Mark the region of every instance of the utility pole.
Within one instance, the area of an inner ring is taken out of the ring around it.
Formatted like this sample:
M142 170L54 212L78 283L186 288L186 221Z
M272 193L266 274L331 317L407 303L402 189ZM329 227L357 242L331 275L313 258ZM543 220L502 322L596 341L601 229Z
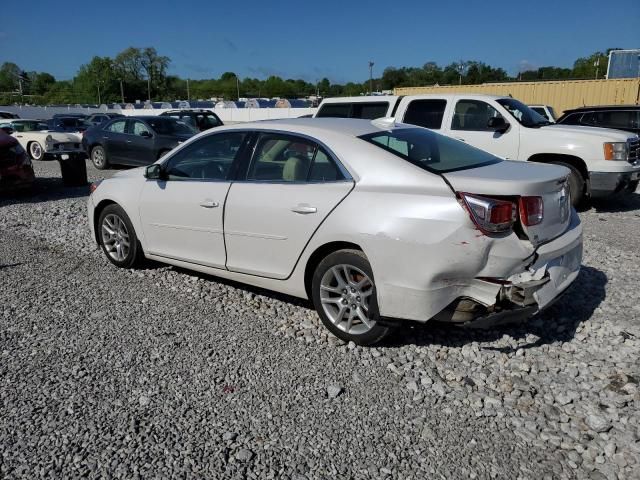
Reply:
M121 78L120 80L121 98L121 99L123 106L125 102L124 93L123 85L123 81Z
M462 78L465 66L464 65L463 61L461 59L459 66L458 65L459 75L459 84L460 86L462 82Z
M600 57L596 57L598 58L594 61L595 73L595 77L596 81L598 79L599 67L600 61Z
M149 104L151 101L151 85L150 81L151 79L149 74L148 76L148 98Z
M234 73L234 74L236 78L237 90L237 96L239 102L240 100L239 81L238 75Z
M187 77L186 81L187 93L187 100L190 101L190 91L189 84L189 80Z
M374 94L373 93L372 74L374 63L373 61L369 61L368 64L370 72L369 81L369 85L370 95Z
M98 79L97 83L98 97L98 105L101 105L101 99L100 86L100 82Z

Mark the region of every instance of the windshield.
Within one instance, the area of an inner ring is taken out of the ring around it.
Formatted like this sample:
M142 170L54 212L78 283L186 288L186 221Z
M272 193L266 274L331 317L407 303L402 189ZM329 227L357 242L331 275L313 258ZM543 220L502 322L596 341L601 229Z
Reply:
M45 123L34 121L27 121L25 122L18 122L14 123L15 130L21 132L26 132L46 130L49 128Z
M547 119L530 108L526 105L519 101L511 98L501 98L496 101L501 105L521 124L526 127L539 127L545 125L549 125L550 123Z
M402 128L389 131L383 131L370 134L359 137L425 170L435 173L445 173L453 171L475 168L500 162L500 159L489 153L458 141L422 128Z
M195 129L184 123L173 118L167 117L147 119L147 123L152 127L154 131L161 135L192 135L197 133Z

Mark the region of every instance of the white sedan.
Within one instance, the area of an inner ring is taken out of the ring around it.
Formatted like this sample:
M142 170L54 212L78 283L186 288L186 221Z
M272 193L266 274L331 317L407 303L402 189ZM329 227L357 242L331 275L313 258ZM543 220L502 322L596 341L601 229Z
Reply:
M11 120L0 120L0 129L10 129L14 132L12 134L19 142L33 160L65 160L71 158L85 158L86 154L82 147L81 138L80 134L60 132L49 130L48 126L43 120L16 119Z
M382 340L402 319L423 322L433 319L480 326L530 316L552 303L577 277L582 259L582 226L570 204L567 183L568 171L564 167L503 161L483 151L425 129L384 120L373 121L329 118L281 120L225 126L193 137L151 166L116 173L113 178L94 184L87 205L93 235L111 263L128 269L146 258L312 300L325 326L339 338L369 345Z

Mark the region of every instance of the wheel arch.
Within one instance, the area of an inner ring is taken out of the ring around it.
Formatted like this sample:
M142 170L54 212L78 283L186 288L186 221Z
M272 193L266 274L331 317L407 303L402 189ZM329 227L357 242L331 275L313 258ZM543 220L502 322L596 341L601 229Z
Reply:
M118 203L110 199L104 199L97 204L94 210L93 220L94 234L94 238L97 244L100 245L99 234L99 221L101 212L109 205Z
M544 163L552 163L561 162L569 164L578 169L587 183L588 185L589 173L585 161L579 157L571 155L562 154L540 153L531 156L528 160L529 162Z
M306 294L309 299L313 299L311 291L312 281L313 275L318 265L325 257L334 252L346 249L357 250L364 253L363 248L359 245L351 242L341 241L331 241L333 242L326 243L316 248L307 260L304 273L304 285Z

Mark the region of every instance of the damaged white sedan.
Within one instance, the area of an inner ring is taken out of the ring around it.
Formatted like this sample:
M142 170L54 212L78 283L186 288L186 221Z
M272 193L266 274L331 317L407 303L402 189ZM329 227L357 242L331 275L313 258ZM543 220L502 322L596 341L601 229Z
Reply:
M120 172L112 178L93 185L88 204L90 226L96 240L112 264L129 269L143 257L312 300L325 326L338 337L361 344L377 343L404 320L423 322L434 319L478 326L530 316L551 304L577 278L582 258L582 226L569 201L568 170L558 166L505 161L463 143L421 128L389 122L330 118L268 121L223 127L195 136L149 167Z

